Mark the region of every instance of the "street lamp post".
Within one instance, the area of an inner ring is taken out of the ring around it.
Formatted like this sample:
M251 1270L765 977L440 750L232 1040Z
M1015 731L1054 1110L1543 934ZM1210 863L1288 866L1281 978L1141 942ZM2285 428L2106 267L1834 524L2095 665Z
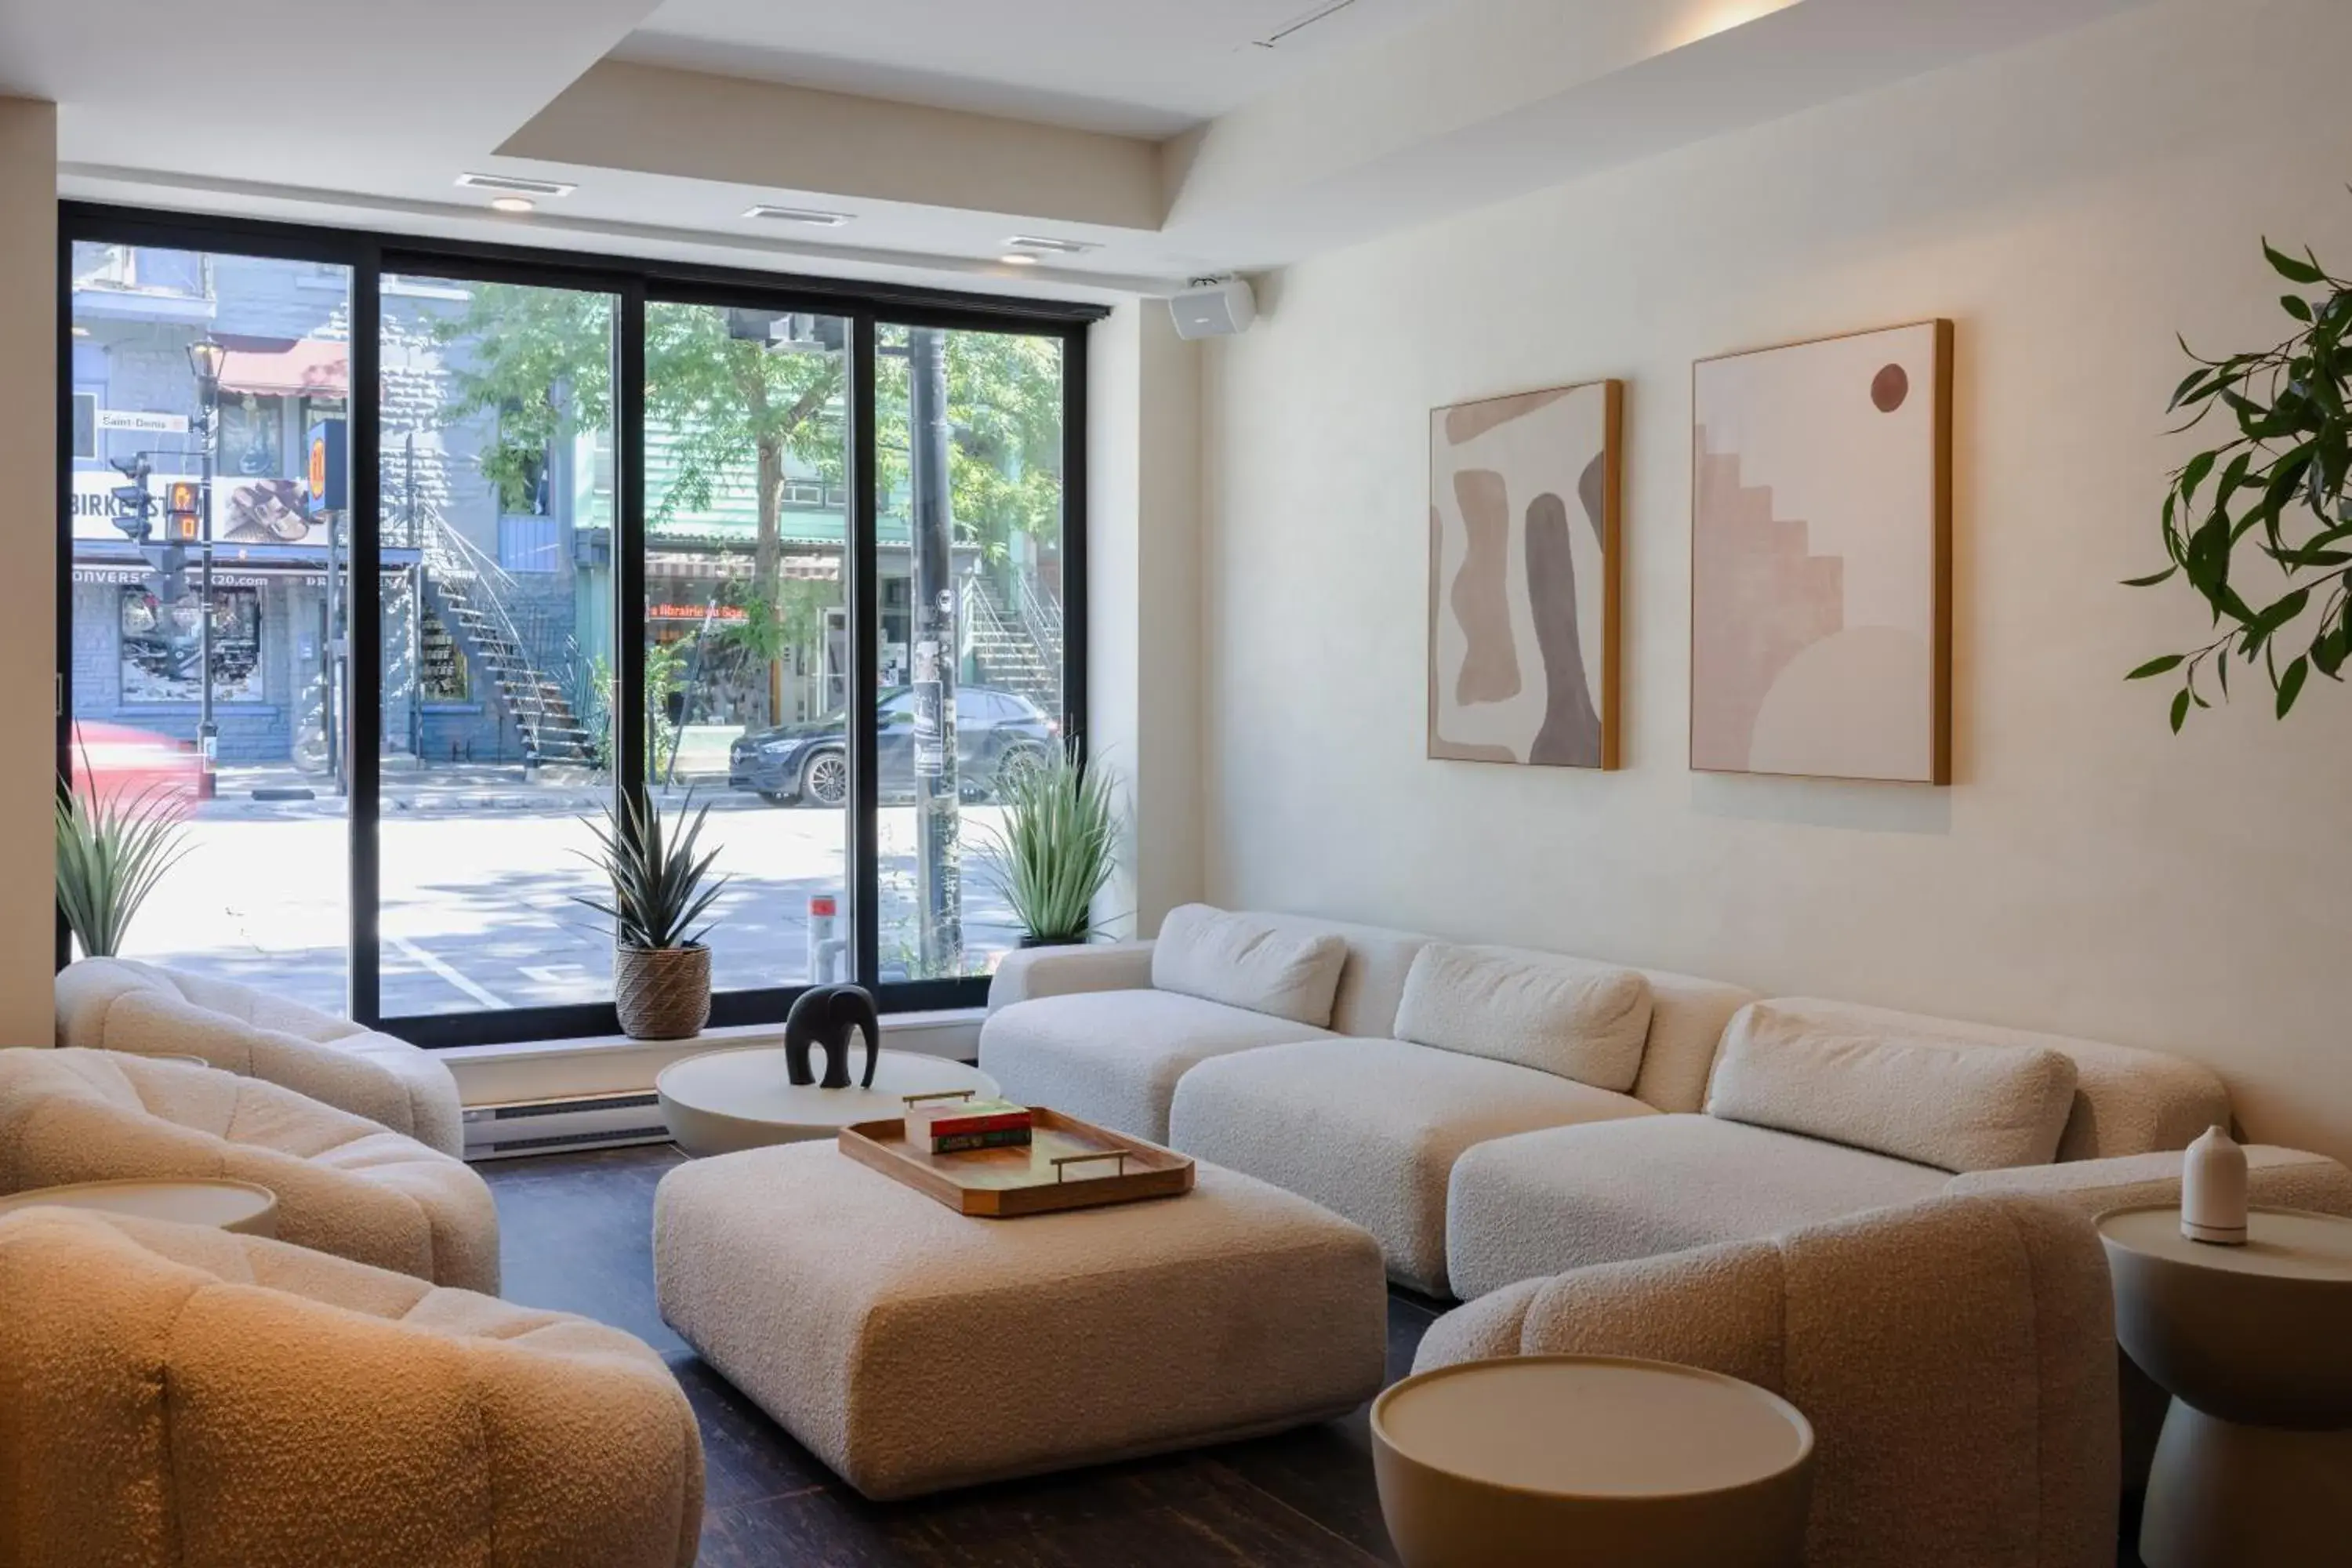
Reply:
M187 355L199 389L202 416L199 497L200 601L200 655L201 675L198 742L201 767L198 795L212 799L216 787L217 731L214 705L214 667L215 628L213 485L216 460L220 381L226 354L226 347L208 336L190 344Z

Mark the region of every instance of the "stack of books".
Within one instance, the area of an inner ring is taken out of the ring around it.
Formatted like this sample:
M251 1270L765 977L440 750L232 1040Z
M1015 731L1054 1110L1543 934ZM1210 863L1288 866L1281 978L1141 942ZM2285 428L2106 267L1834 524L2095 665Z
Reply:
M908 1107L905 1118L905 1140L911 1149L936 1154L1030 1145L1034 1132L1031 1109L1000 1099L974 1099Z

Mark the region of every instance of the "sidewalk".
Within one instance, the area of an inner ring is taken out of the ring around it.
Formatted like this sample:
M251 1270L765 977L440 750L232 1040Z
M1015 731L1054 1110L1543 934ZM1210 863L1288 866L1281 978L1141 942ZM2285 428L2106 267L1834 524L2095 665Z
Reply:
M611 802L610 783L581 768L547 766L528 781L520 764L438 764L422 771L404 758L387 758L381 780L381 809L383 816L498 813L593 815ZM242 820L346 815L343 795L331 775L279 765L224 767L217 775L215 798L199 808L198 816L205 820ZM666 804L676 803L692 787L698 806L708 805L717 810L765 808L758 795L727 789L724 775L681 775L674 787L657 796Z

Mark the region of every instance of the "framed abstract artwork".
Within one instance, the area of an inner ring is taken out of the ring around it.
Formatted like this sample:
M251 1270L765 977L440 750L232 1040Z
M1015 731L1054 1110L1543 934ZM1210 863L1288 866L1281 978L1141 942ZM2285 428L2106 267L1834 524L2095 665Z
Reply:
M1622 383L1606 380L1436 408L1431 416L1430 631L1427 753L1431 758L1605 769L1619 765L1618 673Z
M1950 783L1951 322L1936 321L1706 360L1695 365L1690 763L1696 770L1935 784Z

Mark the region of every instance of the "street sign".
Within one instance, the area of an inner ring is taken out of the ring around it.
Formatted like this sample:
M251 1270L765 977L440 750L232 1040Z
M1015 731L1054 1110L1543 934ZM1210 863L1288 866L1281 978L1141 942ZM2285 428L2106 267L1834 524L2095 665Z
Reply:
M146 434L186 435L191 424L186 416L154 412L105 409L96 411L96 424L99 430Z

